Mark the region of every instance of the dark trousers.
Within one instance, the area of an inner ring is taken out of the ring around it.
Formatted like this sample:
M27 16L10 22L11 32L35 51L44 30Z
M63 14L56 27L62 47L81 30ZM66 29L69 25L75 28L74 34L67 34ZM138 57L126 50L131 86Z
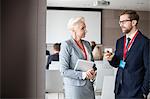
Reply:
M115 99L147 99L143 97L144 96L138 97L128 98L124 98L117 95L115 95Z

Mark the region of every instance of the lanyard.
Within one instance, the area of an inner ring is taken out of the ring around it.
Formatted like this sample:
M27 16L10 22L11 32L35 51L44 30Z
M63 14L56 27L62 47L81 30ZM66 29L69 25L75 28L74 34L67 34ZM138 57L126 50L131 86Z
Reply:
M82 46L80 46L78 42L75 40L75 41L78 46L82 51L86 60L87 60L87 54L84 46L82 42Z
M125 60L127 52L133 43L138 33L138 31L137 31L133 38L131 39L131 43L130 41L127 47L126 44L126 35L124 38L124 45L123 56L123 60Z

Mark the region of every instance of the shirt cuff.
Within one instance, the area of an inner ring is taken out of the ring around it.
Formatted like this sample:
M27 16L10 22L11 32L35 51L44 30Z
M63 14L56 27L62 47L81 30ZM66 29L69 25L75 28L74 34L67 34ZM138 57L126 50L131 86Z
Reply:
M86 72L82 72L82 79L85 80L86 78Z

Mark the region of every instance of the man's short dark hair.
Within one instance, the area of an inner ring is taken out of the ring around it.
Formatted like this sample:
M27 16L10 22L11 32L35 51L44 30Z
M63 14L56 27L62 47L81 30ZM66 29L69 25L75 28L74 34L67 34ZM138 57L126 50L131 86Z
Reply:
M60 47L61 43L55 43L53 46L53 47L56 51L60 51Z
M131 21L132 20L136 20L138 25L139 17L139 16L136 11L132 10L127 10L123 11L120 15L120 16L126 14L128 14Z

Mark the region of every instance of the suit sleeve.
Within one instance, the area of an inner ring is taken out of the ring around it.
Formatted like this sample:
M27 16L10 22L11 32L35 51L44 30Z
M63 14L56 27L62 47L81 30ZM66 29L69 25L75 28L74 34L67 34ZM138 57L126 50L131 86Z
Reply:
M150 90L150 81L149 77L150 73L150 64L149 59L150 61L150 53L149 52L150 48L149 50L150 46L150 42L149 44L150 40L146 42L144 46L143 57L144 62L145 74L143 83L142 90L145 95L149 95L148 94Z
M70 52L71 54L71 50L70 45L67 44L67 42L63 42L61 45L61 49L59 54L60 66L60 71L62 75L62 76L71 78L76 79L82 79L82 72L80 71L74 71L74 70L70 68L70 62L71 58L70 60L71 57Z
M118 50L119 49L118 46L119 42L118 44L118 40L117 40L115 53L114 56L110 62L109 60L110 65L116 68L119 66L120 62Z

